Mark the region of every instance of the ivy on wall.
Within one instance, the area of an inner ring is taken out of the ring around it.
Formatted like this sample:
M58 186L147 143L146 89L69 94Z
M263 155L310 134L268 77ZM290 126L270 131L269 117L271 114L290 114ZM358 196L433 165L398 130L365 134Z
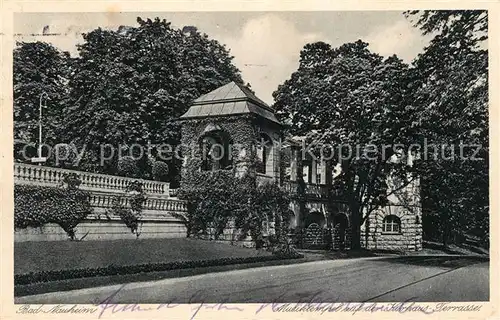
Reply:
M249 235L257 247L263 247L265 240L263 236L266 231L264 227L269 225L271 233L267 240L270 246L276 246L280 243L286 243L288 231L290 196L276 184L270 183L257 185L256 178L249 175L237 177L230 171L219 170L210 172L196 171L191 173L179 191L178 197L188 201L188 212L183 215L175 215L186 224L188 237L197 237L212 236L218 240L226 228L233 227L240 231L241 241Z
M182 154L187 157L187 162L183 169L183 177L190 172L199 170L201 166L201 150L199 144L200 139L204 134L204 130L210 125L216 123L216 127L219 128L231 138L231 142L234 146L238 146L246 150L245 155L239 154L240 149L235 147L232 148L231 158L233 159L233 170L237 170L238 166L242 164L247 165L253 165L256 156L255 147L255 143L259 138L258 127L255 116L249 115L240 115L238 116L230 116L215 120L210 118L200 119L195 119L187 120L182 122L182 142L184 146L189 145L189 150L182 150Z
M249 235L258 248L266 244L277 253L290 253L287 238L289 219L290 196L275 183L270 183L258 185L255 174L260 164L256 152L256 143L260 137L260 124L253 115L239 115L219 118L215 121L209 118L188 120L183 122L182 129L182 141L184 145L190 145L191 150L184 150L185 160L183 170L181 187L177 196L188 201L188 210L186 214L176 214L186 225L188 237L202 237L211 236L215 239L219 239L227 228L233 228L239 231L241 241ZM225 133L230 137L231 143L240 147L232 149L233 166L231 170L200 171L202 162L199 141L207 129L212 127ZM263 236L269 231L268 237Z

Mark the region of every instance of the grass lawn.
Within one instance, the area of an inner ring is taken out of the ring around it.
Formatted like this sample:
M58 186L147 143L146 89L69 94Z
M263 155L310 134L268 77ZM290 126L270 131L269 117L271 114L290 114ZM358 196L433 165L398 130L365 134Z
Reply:
M123 266L128 265L135 265L151 263L165 263L177 261L204 260L223 258L249 257L271 255L267 252L249 248L244 248L216 242L184 238L176 238L172 239L146 239L128 240L88 241L77 242L73 241L27 242L14 243L14 274L23 274L31 272L105 267L111 265Z

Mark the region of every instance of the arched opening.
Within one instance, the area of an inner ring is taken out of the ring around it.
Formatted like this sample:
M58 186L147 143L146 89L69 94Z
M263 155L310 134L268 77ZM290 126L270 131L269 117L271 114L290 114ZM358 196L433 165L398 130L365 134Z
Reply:
M257 142L257 167L256 169L257 173L274 176L274 163L273 159L274 155L273 141L267 134L261 133Z
M322 213L315 211L305 214L304 225L306 228L310 225L314 223L318 225L320 228L324 228L326 225L326 221L325 217Z
M200 139L200 147L202 154L202 163L201 168L203 171L226 170L232 169L232 164L231 143L229 136L222 131L212 131L203 135Z
M401 223L400 218L394 215L389 215L385 217L384 217L382 225L382 232L387 233L400 233L401 231Z
M297 227L297 223L295 213L291 210L289 210L288 213L288 218L289 228L292 229L296 227Z

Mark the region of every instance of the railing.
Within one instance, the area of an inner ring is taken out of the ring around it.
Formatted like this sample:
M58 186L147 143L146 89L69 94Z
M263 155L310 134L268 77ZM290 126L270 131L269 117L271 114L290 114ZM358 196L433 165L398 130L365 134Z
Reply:
M177 197L179 189L170 189L170 197Z
M306 184L305 186L305 190L306 194L321 196L327 196L328 194L328 187L325 185L310 184Z
M274 178L274 177L260 173L257 173L256 175L257 181L260 185L260 183L266 184L264 183L273 183L275 181Z
M171 212L187 212L187 204L185 201L174 199L167 199L163 197L156 197L152 196L147 198L146 202L144 203L143 208L146 210L164 211ZM90 203L92 207L108 208L112 208L115 200L117 199L114 195L106 193L91 193L90 198ZM130 207L130 198L126 197L119 198L121 206Z
M320 197L328 197L329 195L329 186L325 185L315 184L305 184L305 190L304 190L306 195ZM283 185L285 189L287 192L296 193L298 189L298 182L296 181L285 181ZM334 189L334 191L333 195L336 196L341 196L341 191L338 189Z
M81 181L80 188L85 190L94 191L123 192L130 183L137 180L143 184L143 188L146 194L155 195L160 195L169 196L169 183L163 182L115 176L65 169L17 163L14 166L14 180L16 184L28 184L52 186L61 185L66 174L77 174Z

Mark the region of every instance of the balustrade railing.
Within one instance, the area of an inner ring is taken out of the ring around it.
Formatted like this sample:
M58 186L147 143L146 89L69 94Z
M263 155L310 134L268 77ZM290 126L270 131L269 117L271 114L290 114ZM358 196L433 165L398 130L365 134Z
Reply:
M329 194L329 186L325 185L315 184L305 184L305 189L304 191L306 195L321 197L327 197ZM282 184L284 188L287 192L296 193L298 189L298 182L296 181L286 181ZM341 190L339 189L333 189L333 195L336 196L341 196Z
M183 212L187 211L187 204L185 201L174 199L168 199L157 197L148 197L146 201L143 206L143 209L148 210L162 211L173 212ZM103 193L91 193L90 198L90 202L91 206L95 207L106 208L112 208L117 198L111 194ZM130 207L130 199L127 197L119 198L121 206Z
M274 177L267 175L259 173L257 173L256 178L258 183L273 183L274 181Z
M28 184L52 186L61 185L66 174L77 174L81 181L80 188L85 190L94 191L102 191L122 193L129 184L135 181L140 181L146 194L155 195L160 195L169 196L169 182L164 182L147 180L101 174L50 167L16 163L14 166L14 180L16 184Z

